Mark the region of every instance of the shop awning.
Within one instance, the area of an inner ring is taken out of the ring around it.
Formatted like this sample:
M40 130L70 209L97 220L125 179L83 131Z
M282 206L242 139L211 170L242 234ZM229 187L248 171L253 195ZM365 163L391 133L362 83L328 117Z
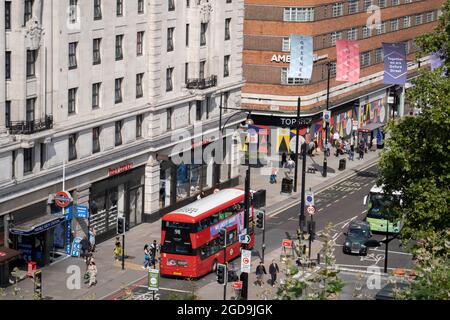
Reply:
M0 264L2 264L11 260L19 256L20 254L20 252L9 248L4 247L0 247Z
M384 123L372 123L368 124L363 127L358 129L359 132L370 132L384 126Z
M65 220L65 217L60 215L46 214L46 215L39 217L33 219L11 227L10 229L10 233L18 235L31 235L40 233L54 227L60 223Z

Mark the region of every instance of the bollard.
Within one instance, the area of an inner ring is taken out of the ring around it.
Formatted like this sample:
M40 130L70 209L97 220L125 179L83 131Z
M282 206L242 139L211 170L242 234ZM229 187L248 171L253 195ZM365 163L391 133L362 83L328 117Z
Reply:
M317 253L317 265L320 265L320 253Z

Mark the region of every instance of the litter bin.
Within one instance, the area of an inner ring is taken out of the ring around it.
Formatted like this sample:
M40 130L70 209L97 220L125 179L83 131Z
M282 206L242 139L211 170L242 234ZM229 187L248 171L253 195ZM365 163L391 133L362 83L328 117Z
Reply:
M346 159L341 159L339 162L339 169L340 171L345 170L346 166Z
M293 189L293 179L289 178L283 178L282 183L281 189L281 193L285 193L289 194L292 193Z

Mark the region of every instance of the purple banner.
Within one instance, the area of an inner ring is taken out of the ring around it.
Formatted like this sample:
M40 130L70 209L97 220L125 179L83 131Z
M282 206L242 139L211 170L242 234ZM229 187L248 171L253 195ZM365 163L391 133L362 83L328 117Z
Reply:
M431 70L437 69L443 65L443 61L441 58L441 53L439 52L434 52L436 53L432 53L430 59L431 66Z
M405 43L383 43L384 59L384 84L398 84L402 85L406 83L407 77L407 69L406 52Z

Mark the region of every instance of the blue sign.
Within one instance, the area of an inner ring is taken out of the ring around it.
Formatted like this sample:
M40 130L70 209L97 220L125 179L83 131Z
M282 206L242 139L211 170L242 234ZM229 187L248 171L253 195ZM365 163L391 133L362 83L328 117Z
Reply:
M398 84L403 85L406 83L407 75L407 71L406 50L405 43L383 43L384 59L384 84Z
M89 218L89 211L87 206L85 205L76 205L75 207L74 205L75 211L75 217L79 218L83 218L85 219Z
M290 35L291 51L291 58L290 65L288 71L288 77L292 78L296 78L311 79L312 72L313 68L313 40L312 36Z
M72 245L72 250L71 255L74 257L80 257L81 249L81 242L82 238L80 237L76 237L73 242Z
M71 220L69 220L67 224L66 235L66 254L70 255L71 253Z

